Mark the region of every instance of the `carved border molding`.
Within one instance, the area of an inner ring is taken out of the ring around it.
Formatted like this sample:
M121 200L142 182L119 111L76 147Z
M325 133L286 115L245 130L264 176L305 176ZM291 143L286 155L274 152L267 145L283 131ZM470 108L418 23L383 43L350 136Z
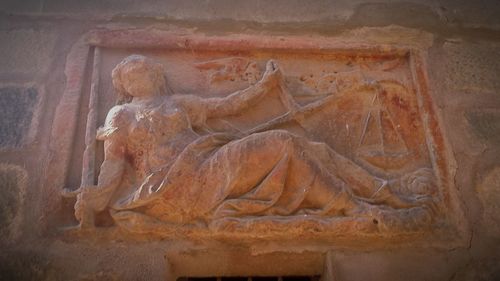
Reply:
M433 104L427 78L426 50L409 45L376 44L363 42L347 42L331 37L283 36L233 34L229 35L208 35L189 32L148 29L98 29L85 34L73 47L67 57L65 70L66 80L66 87L57 107L51 133L48 164L45 171L45 177L39 209L41 215L40 230L44 231L54 226L50 223L61 209L60 191L66 186L70 161L81 161L81 159L71 159L72 147L74 142L81 104L84 85L88 73L92 56L98 56L98 48L134 48L174 50L215 50L219 51L254 50L285 52L293 51L311 54L333 53L348 56L372 56L382 58L404 57L408 59L411 67L412 77L432 162L434 171L437 176L445 207L446 221L450 224L430 237L418 237L418 241L426 241L420 245L450 248L463 245L468 241L468 228L454 184L455 163L445 137L441 132L440 120ZM416 237L407 237L396 241L413 244Z

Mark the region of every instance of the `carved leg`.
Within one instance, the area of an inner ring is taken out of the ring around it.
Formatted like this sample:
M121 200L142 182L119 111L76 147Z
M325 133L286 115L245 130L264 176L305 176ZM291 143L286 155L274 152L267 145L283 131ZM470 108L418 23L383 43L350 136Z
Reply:
M357 196L365 198L369 198L375 194L380 187L385 183L385 180L379 178L373 175L369 172L349 159L341 155L324 143L316 142L308 142L306 148L312 152L310 153L316 155L321 163L329 173L341 179L349 185L349 189Z
M307 170L301 171L297 165L291 164L300 152L294 150L294 136L287 132L277 130L254 134L230 143L221 148L210 160L205 162L199 173L200 177L198 180L204 184L203 196L198 201L199 209L216 209L214 216L218 217L254 214L259 215L281 214L286 215L294 211L303 199L305 192L304 188L311 183L314 175Z
M210 183L204 188L205 196L211 198L225 193L228 198L221 204L216 215L223 216L235 212L239 214L280 215L284 216L291 215L300 210L309 209L305 212L318 214L327 213L342 213L344 209L352 208L356 204L352 200L353 196L349 185L328 171L323 164L316 150L310 148L310 143L305 139L281 130L275 130L256 134L226 145L205 165L211 169L203 170L201 174L208 178L200 179L205 183ZM283 163L284 171L275 170ZM217 189L210 192L212 186ZM281 163L286 155L286 162ZM221 187L228 188L222 191ZM228 210L227 205L232 206Z
M404 176L400 179L387 181L374 176L364 169L350 160L340 155L324 143L309 142L305 149L312 150L314 155L318 155L321 162L326 168L328 172L343 180L354 195L361 197L366 201L376 205L384 204L398 209L415 207L422 205L424 201L429 201L425 196L433 194L436 190L434 177L431 169L420 169L414 172Z

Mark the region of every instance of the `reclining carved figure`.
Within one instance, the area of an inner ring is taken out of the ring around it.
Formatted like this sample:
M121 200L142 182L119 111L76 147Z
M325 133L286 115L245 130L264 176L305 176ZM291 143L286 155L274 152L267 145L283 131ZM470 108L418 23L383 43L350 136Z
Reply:
M424 167L401 179L387 180L376 177L326 144L309 140L286 131L264 126L245 135L222 133L199 134L195 129L205 127L207 118L219 118L240 113L243 109L254 106L273 89L283 85L283 79L279 66L273 60L267 63L265 72L261 80L245 89L220 98L202 98L197 96L168 94L163 65L143 56L133 55L124 59L112 72L113 85L125 101L109 110L104 126L98 130L98 139L104 141L105 157L101 167L97 185L64 192L65 196L77 196L75 213L81 228L93 228L95 213L108 209L118 225L125 224L130 216L148 218L174 225L182 225L198 222L208 225L217 220L227 218L266 218L270 220L282 218L293 219L300 216L310 216L316 218L347 217L366 217L384 222L384 216L403 213L407 220L418 220L423 212L428 217L435 185L432 171ZM284 98L293 104L293 99L289 96Z

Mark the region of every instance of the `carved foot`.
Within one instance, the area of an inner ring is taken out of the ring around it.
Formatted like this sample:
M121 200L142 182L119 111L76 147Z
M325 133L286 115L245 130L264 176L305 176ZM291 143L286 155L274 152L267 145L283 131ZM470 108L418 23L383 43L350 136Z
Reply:
M414 200L410 197L408 197L393 191L394 184L389 182L385 181L380 187L372 196L371 198L366 201L376 205L382 204L391 206L392 208L399 209L409 208L418 206L419 204Z
M422 168L410 173L403 176L398 180L392 181L391 186L392 190L397 193L406 196L432 196L437 192L436 181L433 171L429 168Z
M437 211L437 207L435 199L436 188L434 175L431 169L423 168L417 170L398 179L383 182L381 186L368 201L377 204L386 204L396 209L405 209L422 206L427 206L433 211Z

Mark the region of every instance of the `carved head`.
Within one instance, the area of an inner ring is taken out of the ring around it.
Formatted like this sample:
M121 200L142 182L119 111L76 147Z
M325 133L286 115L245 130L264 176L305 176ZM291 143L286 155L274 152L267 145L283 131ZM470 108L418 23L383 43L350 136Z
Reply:
M132 97L138 97L151 96L165 93L166 85L166 79L164 75L165 70L162 64L144 56L140 55L131 55L122 60L112 71L112 82L119 96L119 103L123 103L131 100Z

